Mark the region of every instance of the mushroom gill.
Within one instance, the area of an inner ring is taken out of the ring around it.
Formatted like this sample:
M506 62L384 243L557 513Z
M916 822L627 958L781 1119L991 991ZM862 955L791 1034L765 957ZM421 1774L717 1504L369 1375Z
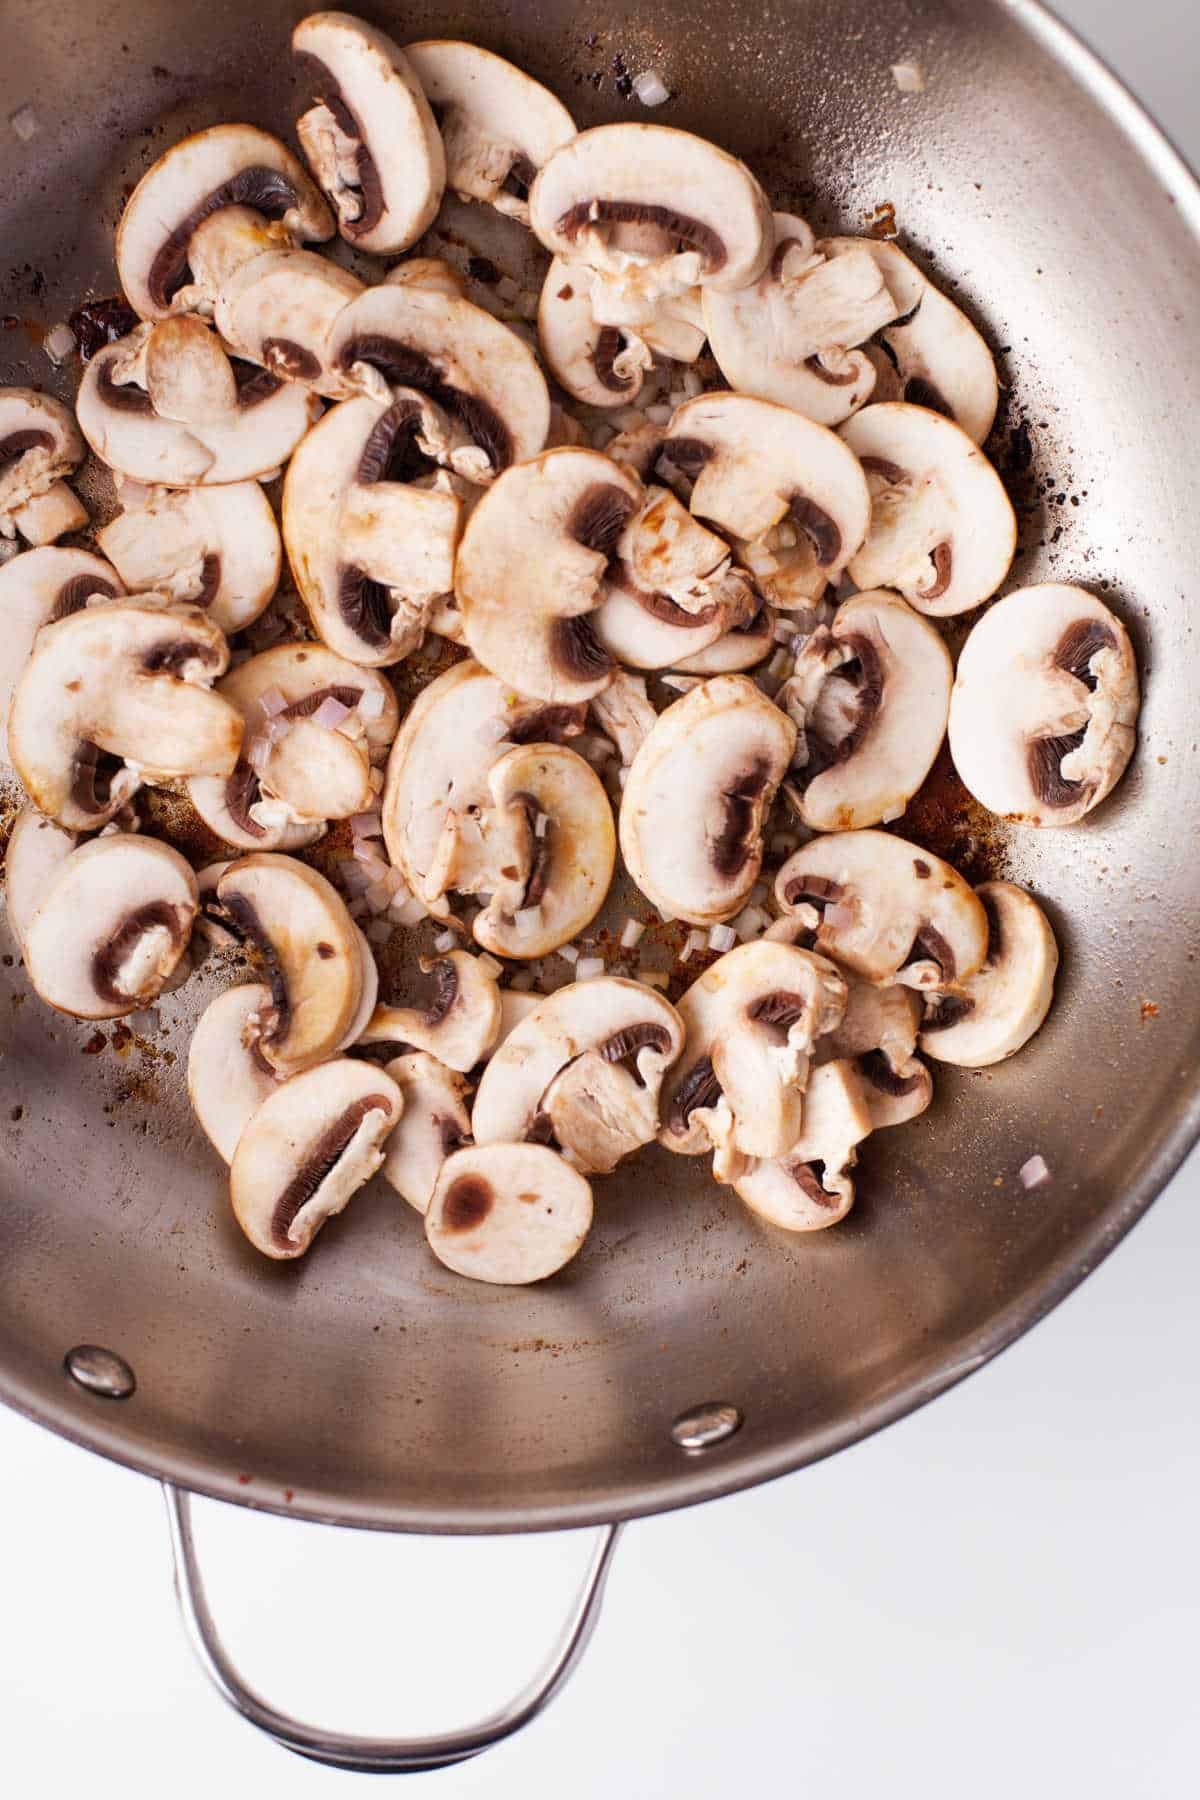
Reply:
M703 257L706 276L713 276L725 265L727 254L725 243L715 230L687 214L657 204L611 199L591 198L579 201L557 220L555 229L568 239L575 240L586 227L613 225L648 225L662 231L684 249L696 251Z
M277 1198L272 1212L270 1229L272 1239L280 1249L292 1249L290 1230L302 1208L312 1200L322 1184L330 1175L368 1114L376 1110L390 1112L390 1102L385 1094L370 1094L352 1103L325 1130L310 1148L302 1165Z

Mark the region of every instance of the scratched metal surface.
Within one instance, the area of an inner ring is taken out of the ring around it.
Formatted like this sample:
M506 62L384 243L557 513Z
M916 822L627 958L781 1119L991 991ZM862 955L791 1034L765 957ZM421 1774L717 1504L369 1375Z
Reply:
M837 229L890 228L950 286L996 347L1008 391L991 448L1021 515L1021 548L1008 585L1053 577L1095 586L1132 627L1147 688L1137 760L1114 798L1082 828L1009 839L981 824L943 768L903 826L975 875L1004 871L1045 898L1064 950L1058 1002L1046 1029L1012 1065L974 1075L936 1069L937 1101L924 1120L866 1146L855 1213L834 1232L794 1239L760 1224L694 1162L652 1152L598 1187L597 1225L584 1252L559 1279L532 1290L459 1283L425 1253L419 1219L387 1190L369 1189L298 1265L269 1266L246 1246L230 1219L222 1172L189 1115L182 1078L189 1021L231 971L217 962L162 1007L163 1030L145 1042L60 1019L29 994L6 941L0 985L0 1394L92 1448L231 1499L370 1526L474 1531L576 1523L698 1500L810 1461L903 1413L999 1349L1081 1277L1146 1206L1197 1132L1197 878L1189 848L1200 825L1191 581L1197 562L1192 448L1200 402L1193 305L1200 274L1200 203L1185 173L1121 92L1045 15L1020 0L921 0L883 9L867 0L659 0L652 25L619 0L604 17L568 0L404 9L397 36L467 35L510 55L558 90L583 124L644 114L618 91L619 70L658 67L677 96L655 118L707 133L748 158L776 200ZM300 4L115 0L106 7L7 0L7 94L34 107L40 129L28 145L7 136L0 173L0 378L55 386L39 336L87 296L112 292L111 232L127 187L172 138L215 119L248 118L286 134L302 100L284 49ZM136 1397L117 1406L74 1391L60 1372L64 1349L84 1339L118 1348L138 1372ZM723 1451L689 1462L667 1438L673 1415L710 1397L736 1401L746 1425ZM888 69L901 58L923 65L925 93L901 98ZM1016 1170L1036 1150L1054 1171L1050 1185L1026 1195ZM385 25L399 8L365 9Z

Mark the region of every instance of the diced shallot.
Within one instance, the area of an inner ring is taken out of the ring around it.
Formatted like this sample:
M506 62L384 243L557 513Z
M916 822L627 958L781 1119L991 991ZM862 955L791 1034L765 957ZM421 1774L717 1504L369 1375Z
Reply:
M756 906L749 905L732 921L732 927L739 941L746 942L758 936L770 921L767 915Z
M707 934L700 930L692 929L679 953L678 961L686 962L695 954L705 949L708 944Z
M455 948L458 942L458 936L453 930L447 929L438 934L435 938L433 944L434 951L440 955L444 955Z
M375 720L380 718L384 712L385 700L382 691L375 689L367 689L361 695L357 703L357 710L361 718L365 720Z
M1035 1154L1024 1163L1019 1172L1020 1179L1024 1187L1028 1190L1040 1185L1049 1179L1050 1170L1041 1154Z
M646 107L655 107L670 99L670 92L658 71L652 69L638 74L633 81L633 91L640 102Z
M708 934L707 942L710 949L723 953L733 948L737 942L737 935L731 926L724 924L717 924L712 926Z
M542 920L542 912L540 904L532 907L519 909L514 913L514 919L518 933L523 935L532 933L538 928Z
M564 960L573 966L579 959L579 952L576 946L570 943L560 946L557 953Z
M427 909L420 899L410 894L406 895L399 892L389 908L389 915L400 925L410 928L420 923L427 915Z
M628 918L623 929L620 940L620 945L622 949L630 950L637 946L644 933L646 927L643 922L633 918Z
M78 349L77 340L70 326L64 323L58 323L47 333L43 343L43 348L50 361L57 366L66 361Z
M535 836L540 839L544 837L551 822L549 815L539 812L536 817L535 824Z
M255 771L261 774L265 769L270 759L273 747L269 740L260 736L255 736L250 741L245 751L246 760Z
M313 723L326 730L334 730L350 716L352 710L331 693L323 701L312 715Z
M259 697L259 707L265 717L271 718L284 712L289 704L286 698L276 685L265 690Z
M600 957L580 957L576 965L576 981L584 981L604 975L606 966L604 959Z
M356 840L381 837L382 833L381 815L376 811L353 814L350 819L352 838Z

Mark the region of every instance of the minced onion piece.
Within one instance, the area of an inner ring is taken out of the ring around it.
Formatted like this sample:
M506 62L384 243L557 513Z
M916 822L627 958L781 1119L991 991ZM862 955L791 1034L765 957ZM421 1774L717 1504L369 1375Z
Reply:
M43 347L49 359L57 366L66 361L78 348L76 337L70 326L65 323L57 323L47 334L43 342Z
M576 965L575 977L577 981L584 981L604 975L606 967L603 957L588 956L579 958Z
M678 961L687 961L696 953L705 949L708 944L707 934L700 930L693 929L689 933L679 954Z
M646 928L643 922L631 917L626 920L620 939L620 948L625 949L632 949L638 944Z
M14 133L22 143L30 141L40 127L32 106L24 105L11 115L9 123Z
M365 865L373 874L373 878L378 879L389 865L380 855L378 849L374 847L380 840L374 839L356 838L352 845L352 855L355 860Z
M453 930L447 929L435 936L432 949L440 955L445 954L456 947L458 940L457 934Z
M356 840L368 838L379 838L382 834L382 826L381 815L374 810L351 815L350 822L352 837Z
M535 836L540 839L544 837L551 822L549 815L539 812L536 817L535 822Z
M389 908L390 916L402 926L412 927L420 923L428 914L428 910L420 899L410 894L402 898L399 892Z
M1018 1174L1024 1187L1028 1190L1040 1185L1049 1179L1050 1173L1048 1165L1040 1154L1035 1154L1024 1163Z
M267 689L260 695L258 704L265 717L270 718L282 713L286 710L289 703L281 691L276 685Z
M773 633L774 641L779 645L790 648L792 644L795 633L794 623L788 618L781 618L776 621Z
M926 86L923 68L918 62L904 61L890 66L897 90L903 94L909 95L923 92Z
M725 952L733 948L737 941L737 933L727 924L715 924L709 931L707 941L709 948L715 951Z
M383 918L374 918L366 928L366 935L369 941L376 944L382 944L390 940L393 930L393 925Z
M497 980L501 977L504 971L504 965L495 957L489 953L483 952L477 958L477 966L490 978Z
M568 943L559 947L557 954L572 966L579 961L579 952L576 946Z
M269 762L273 746L265 737L256 736L252 738L246 749L246 760L257 773L262 773Z
M312 715L313 722L323 729L334 730L350 716L352 709L348 707L334 695L330 693Z
M365 893L350 901L347 906L348 915L352 918L357 919L365 916L369 910L369 905Z
M361 718L365 720L374 720L380 718L383 714L385 702L383 693L376 689L365 689L357 702L357 709Z
M514 920L518 933L523 934L533 933L542 922L542 910L540 904L532 907L519 909L514 913Z
M648 107L656 107L670 98L670 92L658 71L652 69L641 73L633 79L633 92L641 103Z
M757 906L749 905L732 921L732 927L739 941L746 942L759 935L770 921L768 917Z
M791 672L791 657L789 651L781 647L780 649L776 650L767 666L766 673L772 676L782 679Z
M380 879L369 884L365 890L365 897L370 908L373 913L379 913L385 911L390 906L392 895L390 884L384 879Z

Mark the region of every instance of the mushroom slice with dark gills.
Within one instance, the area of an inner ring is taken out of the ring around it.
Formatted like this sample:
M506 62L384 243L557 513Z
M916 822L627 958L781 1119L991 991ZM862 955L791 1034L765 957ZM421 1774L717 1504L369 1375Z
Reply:
M1023 888L1007 882L988 882L975 889L989 919L988 954L982 966L951 996L932 996L927 1004L920 1037L921 1050L940 1061L975 1068L1001 1061L1022 1048L1043 1024L1051 1005L1059 954L1053 931L1041 907Z
M694 321L697 308L691 295L661 301L636 326L599 323L592 310L593 274L580 265L555 256L541 287L538 316L539 342L550 373L573 398L585 404L605 408L633 405L656 356L683 363L694 363L704 347L704 329Z
M715 1148L717 1179L730 1159L739 1155L769 1158L785 1154L800 1135L810 1063L819 1039L841 1021L846 1005L846 982L831 962L797 946L761 940L744 944L720 957L680 998L679 1013L686 1031L686 1049L668 1077L663 1096L660 1141L666 1148L689 1155Z
M417 76L440 125L445 152L446 183L460 198L488 203L506 215L529 224L529 193L538 171L560 147L575 137L575 124L566 108L548 89L508 61L475 44L454 40L427 40L406 46L404 53Z
M88 512L63 478L72 473L83 459L86 449L69 409L54 397L26 388L0 386L0 541L19 535L34 547L47 546L66 533L87 526Z
M259 1021L271 1006L270 988L257 983L242 983L215 996L196 1023L189 1046L187 1076L189 1099L198 1122L222 1160L231 1163L239 1138L250 1118L279 1084L279 1077L261 1054L257 1042Z
M622 664L638 669L687 669L721 645L725 672L753 665L767 652L762 643L773 627L766 623L768 613L743 570L728 567L714 585L712 593L698 611L690 611L666 594L637 586L625 565L614 563L602 584L602 598L594 616L595 634L601 646ZM746 632L744 642L729 642Z
M549 451L505 472L479 503L468 521L458 559L456 589L467 643L478 660L517 691L550 702L586 702L608 685L614 671L612 659L597 641L591 617L602 596L602 584L625 528L640 504L643 491L637 477L591 449L565 448Z
M178 853L159 840L117 832L81 845L60 863L25 930L23 947L28 978L42 999L60 1011L85 1019L116 1018L149 1004L163 991L185 952L198 908L197 882L191 868Z
M797 917L810 932L816 948L867 980L934 991L953 990L981 966L987 951L987 918L982 904L958 872L932 853L886 832L863 830L818 836L788 859L775 878L775 898L784 914Z
M659 1101L664 1075L683 1050L684 1028L679 1013L657 991L622 977L605 976L566 985L543 999L511 1029L486 1066L475 1099L471 1122L477 1144L553 1140L584 1173L609 1173L623 1157L655 1139L660 1123Z
M364 284L351 273L318 253L272 247L242 262L218 287L213 306L214 323L231 350L283 381L298 383L328 398L346 398L358 389L334 361L330 348L333 326L343 308L364 291Z
M231 359L214 331L199 318L182 317L137 327L130 336L100 350L87 364L77 397L79 426L94 452L115 471L139 483L183 488L241 482L268 476L287 461L312 422L319 401L296 384L283 383L265 371Z
M672 662L672 669L681 674L710 675L741 672L759 666L779 645L774 633L780 616L774 610L759 599L753 612L741 623L730 625L710 644Z
M448 1268L471 1279L502 1285L521 1285L543 1280L559 1271L580 1250L592 1223L593 1205L590 1184L564 1158L545 1146L527 1143L493 1143L458 1149L443 1162L425 1216L426 1237L433 1254Z
M660 714L657 723L634 759L622 796L619 825L620 845L630 877L658 909L701 926L727 919L741 909L762 865L762 825L795 749L795 725L744 675L721 675L702 682Z
M1007 594L975 624L960 655L949 718L950 745L956 768L971 793L988 809L1017 823L1055 828L1077 823L1107 796L1123 773L1134 750L1139 702L1138 672L1130 639L1120 620L1088 591L1071 585L1041 584Z
M470 1116L466 1101L468 1085L461 1076L425 1052L413 1051L395 1058L385 1066L403 1095L404 1109L401 1120L390 1136L382 1173L401 1196L421 1214L426 1212L442 1166L448 1156L472 1143Z
M441 200L446 175L442 140L421 83L405 53L383 31L347 13L318 12L302 20L292 32L292 49L317 94L317 103L297 120L297 134L310 168L336 211L340 235L354 247L378 255L407 249L431 225Z
M229 207L248 209L273 226L278 241L287 245L330 238L335 225L324 200L296 157L275 138L251 124L217 124L177 142L156 161L137 184L122 213L116 235L116 259L121 288L135 311L144 319L162 319L192 298L189 251L193 234L212 214Z
M23 552L0 567L0 724L6 722L13 692L27 661L41 627L82 609L91 598L112 599L124 592L118 571L100 557L79 549L45 546Z
M857 1159L857 1147L875 1127L866 1083L855 1062L838 1058L812 1069L804 1101L804 1120L800 1136L785 1155L775 1159L734 1158L724 1177L748 1206L771 1224L792 1231L821 1230L839 1222L850 1211L855 1195L851 1171Z
M271 1008L258 1022L256 1043L265 1061L280 1074L289 1074L333 1056L346 1043L360 1012L364 981L361 938L339 894L323 876L289 856L257 852L228 864L216 887L218 914L262 966L271 994Z
M242 1129L230 1166L230 1191L236 1221L255 1248L275 1260L293 1259L305 1254L318 1230L383 1166L386 1138L402 1115L403 1099L397 1085L383 1070L362 1061L339 1058L290 1076L269 1094Z
M35 806L67 829L93 831L110 821L143 782L183 778L195 772L227 777L235 768L242 735L241 715L209 686L228 667L229 648L221 631L196 608L166 605L156 596L102 602L42 627L15 691L9 716L9 754Z
M956 423L921 406L889 401L865 408L841 427L841 436L860 459L871 489L871 517L865 541L848 562L849 574L861 589L895 587L916 610L938 617L967 611L991 597L1007 574L1016 548L1016 516L999 477L980 449Z
M687 400L673 415L660 459L683 471L691 481L690 508L694 516L709 521L734 541L738 561L750 572L762 597L778 608L809 607L822 597L829 583L839 581L864 540L870 516L870 499L863 470L836 433L773 402L738 394L718 393Z
M421 966L434 980L433 996L425 1006L398 1007L378 1004L356 1041L361 1045L391 1044L423 1052L459 1074L469 1072L488 1054L494 1044L500 1027L500 1002L497 979L478 958L463 950L456 950Z
M282 551L274 513L259 483L246 481L215 487L178 490L152 488L135 504L128 506L97 533L97 544L115 567L121 581L132 591L151 589L199 606L229 636L248 627L265 609L278 587Z
M794 672L774 698L799 727L790 781L800 798L800 822L813 831L845 831L897 817L927 776L945 735L953 673L949 654L935 628L893 593L877 590L855 596L840 606L830 626L821 626L808 637L796 661Z
M8 840L4 868L4 907L9 926L19 948L23 948L25 931L45 896L55 875L77 846L80 839L75 832L65 830L31 807L25 807L17 816Z

